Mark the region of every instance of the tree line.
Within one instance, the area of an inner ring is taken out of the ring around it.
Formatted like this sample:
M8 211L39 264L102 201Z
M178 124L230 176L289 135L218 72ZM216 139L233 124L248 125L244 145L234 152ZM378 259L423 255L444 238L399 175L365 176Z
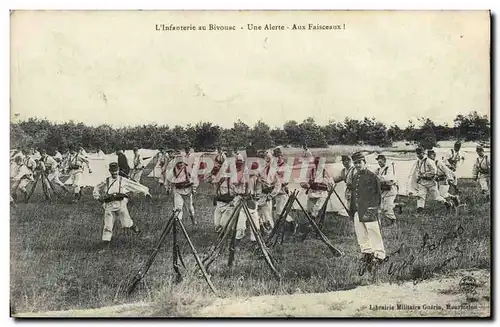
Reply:
M326 125L318 125L312 117L300 122L293 120L286 121L282 127L272 127L260 120L252 127L239 120L230 128L224 128L209 122L200 122L195 125L173 126L152 124L139 126L115 128L105 124L95 127L73 122L57 124L43 119L32 118L14 123L10 125L11 147L16 149L30 147L64 151L73 146L81 146L90 151L100 149L109 154L119 149L126 150L135 147L153 149L183 149L191 146L197 151L210 151L219 146L235 149L241 149L251 144L258 149L266 149L276 146L293 146L324 147L337 144L352 145L363 144L381 146L391 146L393 142L402 141L415 142L425 148L435 147L437 140L488 141L491 136L490 118L473 111L466 115L457 114L452 126L436 124L428 118L420 118L417 122L409 121L407 126L403 128L396 125L387 126L374 118L367 117L362 120L347 118L342 121L331 121Z

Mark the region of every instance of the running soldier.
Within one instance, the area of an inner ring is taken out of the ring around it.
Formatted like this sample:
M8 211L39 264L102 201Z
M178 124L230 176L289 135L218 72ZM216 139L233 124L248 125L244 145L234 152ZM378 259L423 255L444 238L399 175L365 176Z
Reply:
M133 152L134 152L133 167L131 174L131 179L139 183L140 183L141 178L144 170L144 166L139 151L138 147L134 147Z
M417 213L422 213L425 206L427 195L432 199L444 204L447 210L451 209L452 204L440 195L438 190L436 181L437 169L435 162L426 156L422 148L417 148L416 152L418 160L413 167L410 175L409 196L416 192L417 198Z
M481 192L484 194L489 195L491 188L491 179L490 175L491 165L490 161L487 155L484 154L484 147L478 146L476 150L478 156L475 163L473 167L473 171L472 172L474 181L478 181L481 188Z
M458 141L454 144L454 148L450 150L450 152L444 161L446 166L454 173L456 172L457 166L461 159L462 161L463 159L462 155L460 152L461 147L461 143Z
M42 171L46 174L47 179L41 179L45 185L46 189L50 189L54 184L59 186L61 188L67 193L71 193L71 190L67 187L64 184L59 178L59 165L57 161L52 157L48 155L45 149L40 150L41 158L39 163ZM47 192L46 196L50 198L50 196Z
M24 201L27 201L28 192L26 188L30 183L34 181L33 175L36 164L34 160L23 154L14 158L14 162L11 167L11 175L12 183L11 192L11 196L14 201L17 201L17 189L24 195Z
M171 183L174 196L174 210L180 209L181 211L178 217L182 221L184 207L187 207L190 218L193 225L197 225L197 222L195 218L195 214L193 202L193 194L195 194L199 183L197 176L191 176L191 174L188 170L188 163L184 161L185 157L179 152L174 154L174 158L171 163L174 165L173 168L169 167L166 174L166 179Z
M136 234L140 233L139 229L130 216L127 206L129 192L141 193L150 198L151 196L147 187L119 175L119 168L118 163L114 162L109 164L109 171L111 176L106 178L104 181L96 186L93 191L93 198L103 203L104 215L104 224L102 236L102 241L105 246L109 244L112 238L115 219L118 218L123 228L132 230Z
M458 195L451 195L449 192L450 185L457 185L456 176L452 170L448 167L446 165L443 161L436 159L436 153L432 150L428 150L427 155L429 159L434 160L437 169L436 180L438 184L438 190L440 195L445 199L453 201L454 205L458 207L460 203Z
M381 204L379 210L379 217L383 217L387 219L392 226L396 221L396 216L394 212L394 203L396 196L398 192L398 188L397 181L395 176L394 167L390 168L384 155L378 155L376 159L379 165L375 172L380 180L381 194Z
M355 233L363 256L362 260L367 264L378 263L382 262L385 258L386 254L378 220L378 208L381 203L381 196L380 181L376 174L367 169L365 157L361 152L352 154L352 158L356 170L352 179L352 193L350 199L349 211L351 216L354 220Z
M70 150L70 153L67 159L66 166L66 170L70 176L68 180L74 188L74 196L73 203L81 199L82 194L81 190L82 184L83 166L89 161L83 157L82 157L74 148Z

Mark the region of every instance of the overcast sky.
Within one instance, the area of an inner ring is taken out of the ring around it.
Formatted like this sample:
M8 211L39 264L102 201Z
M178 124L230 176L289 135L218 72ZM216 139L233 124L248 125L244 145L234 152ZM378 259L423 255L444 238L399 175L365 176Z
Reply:
M60 122L72 120L89 124L134 125L152 123L176 125L209 121L228 128L239 118L251 126L260 119L272 126L281 126L287 120L302 120L311 115L319 124L326 124L330 119L342 120L347 116L360 119L373 116L387 124L396 123L405 127L409 119L425 116L439 123L451 123L457 114L476 110L482 114L489 114L490 67L489 62L489 17L487 12L306 12L120 12L16 12L11 18L11 114L17 118L38 117ZM326 25L345 24L345 30L265 31L246 31L246 23L284 25L318 23ZM201 24L236 25L236 31L155 31L155 24Z

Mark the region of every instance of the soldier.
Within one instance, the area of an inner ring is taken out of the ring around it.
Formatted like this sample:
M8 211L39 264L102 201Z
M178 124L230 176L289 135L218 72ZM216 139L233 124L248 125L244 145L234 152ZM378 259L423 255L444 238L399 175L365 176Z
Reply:
M144 170L144 166L139 151L137 147L134 147L133 152L134 152L133 167L131 175L131 179L139 183L143 172Z
M214 166L211 173L212 176L216 176L226 160L226 156L223 152L221 147L217 147L217 153L214 159Z
M89 171L89 173L92 173L91 164L90 166L90 161L88 159L88 154L83 147L80 147L79 150L79 155L86 159L87 161L84 163L87 167Z
M458 162L462 159L463 161L463 158L460 152L461 146L461 144L458 140L454 145L454 147L450 152L446 158L445 163L448 168L454 173L456 172Z
M362 153L358 152L352 155L352 159L356 170L353 175L352 182L352 191L350 199L349 209L351 217L353 217L356 236L363 256L362 260L367 263L379 263L385 259L386 255L377 215L378 215L378 208L381 203L381 196L380 181L376 174L367 169L365 157Z
M352 176L355 170L355 169L350 156L346 155L341 156L342 163L344 167L341 171L339 176L334 176L334 182L337 183L344 181L346 185L345 192L345 197L346 201L345 205L348 206L350 202L350 198L352 183ZM343 216L349 216L345 208L342 207L338 213Z
M214 200L214 204L216 207L214 211L214 224L216 232L219 233L222 231L224 226L229 218L233 208L232 203L234 199L235 195L234 187L230 180L229 174L230 168L227 160L225 160L217 174L211 177L211 181L214 186L215 192ZM226 175L222 172L226 172L227 176ZM226 213L229 213L228 217Z
M96 186L93 191L93 198L103 203L104 213L104 224L102 238L104 245L108 245L112 237L115 218L118 218L123 228L129 229L138 234L140 231L131 218L127 207L128 199L128 192L132 192L141 193L150 198L151 196L147 187L119 175L119 168L118 163L113 162L109 164L110 177L108 177L101 183Z
M257 211L260 224L268 234L270 233L274 227L274 223L272 215L272 199L270 195L274 187L269 183L268 176L270 168L270 164L265 164L264 169L258 170L258 162L252 163L249 179L250 179L249 185L252 185L252 192L257 203ZM265 152L258 152L258 157L265 160Z
M435 162L426 156L422 148L417 148L416 152L418 160L413 167L410 176L409 196L416 192L417 196L417 213L422 213L424 208L427 195L429 195L432 199L444 204L447 210L451 209L452 204L440 195L438 190L436 181L437 169Z
M54 160L56 160L56 162L60 165L61 165L63 161L63 157L61 153L56 149L55 151Z
M239 200L242 201L246 201L250 214L251 218L259 231L260 227L260 223L255 200L251 198L254 191L254 179L250 181L248 170L243 159L236 157L236 179L231 180L234 188L235 198L233 203ZM245 236L247 217L244 210L240 210L236 228L236 241L240 240ZM252 231L250 234L250 240L255 243L256 237Z
M333 183L333 179L328 173L324 167L319 167L320 157L315 157L312 167L309 168L306 175L307 182L301 182L300 184L302 188L306 190L306 194L308 195L307 204L307 210L310 214L313 219L318 218L319 213L328 196L328 186L331 186Z
M104 159L105 155L101 148L98 148L97 153L97 158L100 159Z
M197 176L191 176L191 174L188 170L188 163L184 161L185 157L178 151L174 156L173 168L169 168L166 175L167 179L172 185L174 196L174 210L179 209L182 211L178 216L181 220L183 215L182 209L186 206L193 225L197 225L197 222L194 215L193 196L196 192L199 182Z
M48 155L45 149L41 149L41 159L40 161L41 169L45 172L47 179L43 179L47 189L51 187L50 183L57 185L63 189L67 193L71 193L70 189L65 186L63 182L59 178L59 163L55 159ZM48 194L45 196L50 197L50 195Z
M82 195L81 191L82 183L81 179L83 174L83 166L88 160L82 157L74 148L70 150L70 153L67 159L66 166L66 171L70 174L69 180L71 184L74 188L74 197L73 202L80 200Z
M396 221L396 217L394 211L394 203L396 196L398 192L398 187L396 178L394 174L394 165L391 169L387 163L386 157L383 155L378 155L376 159L379 165L375 172L380 180L381 194L381 204L379 210L379 216L386 218L390 222L391 226Z
M474 181L478 181L481 188L481 192L484 194L489 194L491 187L490 167L491 163L487 155L485 155L483 147L478 146L476 150L478 157L473 167L473 171L472 172Z
M306 160L312 159L313 156L311 151L309 149L307 145L308 144L304 144L303 146L302 157L305 158L306 158Z
M269 196L275 200L276 206L276 213L278 217L283 210L288 199L288 181L285 180L284 175L286 169L288 168L283 158L282 152L280 148L275 148L273 151L273 156L276 160L277 166L277 170L273 173L269 170L267 177L269 184L273 186L273 190L271 192ZM293 234L295 234L297 229L298 225L290 215L286 215L285 221L292 226Z
M34 181L33 172L34 174L34 168L32 169L29 167L35 167L36 165L35 161L28 157L23 156L17 156L14 158L14 162L11 168L11 177L12 181L11 196L14 201L17 201L17 190L19 189L24 196L24 200L26 201L28 192L26 188L28 184Z
M447 167L445 163L440 160L436 159L436 153L432 150L428 150L427 155L429 159L434 160L437 169L436 180L438 184L438 190L440 195L444 198L448 200L452 200L457 207L460 203L458 195L453 195L449 194L450 185L456 185L456 179L455 175L451 169Z

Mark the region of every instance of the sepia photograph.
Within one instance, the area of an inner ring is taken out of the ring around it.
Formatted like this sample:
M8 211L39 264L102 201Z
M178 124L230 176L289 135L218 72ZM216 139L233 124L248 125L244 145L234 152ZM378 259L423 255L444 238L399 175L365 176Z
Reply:
M290 10L10 10L10 264L10 316L17 319L38 318L460 318L491 319L492 288L491 109L491 36L492 16L489 10L422 11Z

